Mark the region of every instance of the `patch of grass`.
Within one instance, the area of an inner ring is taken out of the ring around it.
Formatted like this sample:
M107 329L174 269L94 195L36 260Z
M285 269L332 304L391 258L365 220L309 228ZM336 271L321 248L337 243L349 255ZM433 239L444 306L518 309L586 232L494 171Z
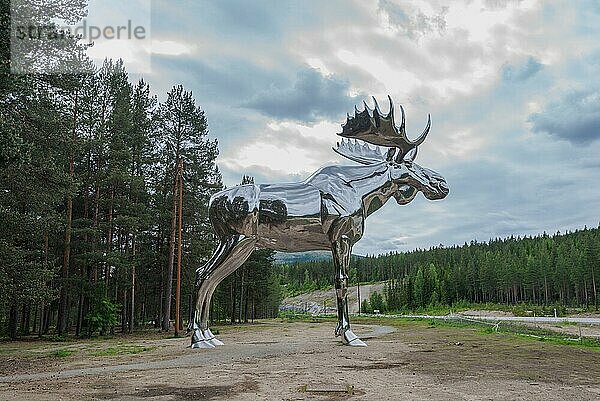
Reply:
M94 356L114 356L132 354L136 354L155 349L152 347L143 346L135 345L118 345L120 346L110 347L92 352L91 355Z
M444 315L471 310L501 311L511 313L517 316L554 316L556 311L557 316L567 316L574 313L584 312L586 310L569 308L559 304L541 305L527 303L511 304L487 303L475 303L464 301L456 302L451 305L441 304L434 304L419 308L403 308L399 310L386 311L385 313L391 314L410 315Z
M548 329L522 324L502 322L498 326L477 322L461 320L421 319L427 322L429 326L433 327L437 326L444 327L469 328L474 328L483 334L501 334L510 336L517 339L528 341L539 341L552 344L583 348L600 351L600 340L593 338L588 338L584 337L575 339L565 337L565 334L559 333Z
M533 327L529 325L512 324L504 324L504 323L498 326L498 332L512 335L524 340L545 342L546 343L584 348L593 350L600 351L600 340L595 338L582 337L580 338L568 338L566 334L538 327ZM488 329L484 332L491 333L495 331Z
M284 312L280 312L277 321L281 323L299 322L318 323L322 322L335 321L337 318L333 315L313 315L309 313L303 313L297 312L288 311Z
M9 355L15 352L17 350L14 348L9 348L1 347L0 350L0 355Z
M545 335L541 335L522 333L502 333L507 334L517 337L521 340L528 341L542 342L550 344L560 345L588 349L600 352L600 341L596 339L583 337L581 338L567 338L557 333L553 333Z
M381 324L386 324L397 327L416 326L420 326L425 328L444 327L466 329L474 329L479 333L483 335L498 334L514 338L515 340L530 341L539 341L552 344L590 349L596 351L600 351L600 339L582 337L581 339L567 338L565 334L542 328L529 325L513 323L501 322L497 327L488 323L457 319L406 318L379 316L370 317L364 316L359 317L353 317L352 323Z
M565 338L543 338L541 341L549 342L555 344L573 346L578 347L595 350L596 351L600 351L600 342L596 339L583 337L578 340L573 340Z
M69 342L73 341L65 335L58 335L55 334L48 336L48 340L52 342Z
M282 311L284 312L280 312L278 316L278 320L281 322L300 321L304 321L308 322L312 321L313 317L311 314L291 311Z
M59 349L48 353L47 356L51 358L65 358L71 356L74 352L75 351L64 349Z

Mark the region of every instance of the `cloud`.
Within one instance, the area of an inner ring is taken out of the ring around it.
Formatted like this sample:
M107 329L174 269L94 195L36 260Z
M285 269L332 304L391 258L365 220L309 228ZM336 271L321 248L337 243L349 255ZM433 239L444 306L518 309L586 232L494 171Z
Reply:
M420 150L417 163L440 172L448 181L451 194L441 202L429 202L420 195L411 204L400 207L392 201L368 219L365 236L355 247L357 253L374 253L485 240L499 236L532 234L597 225L600 202L600 188L596 185L600 150L600 88L596 82L600 72L600 25L588 2L585 6L536 1L482 0L459 2L381 0L374 4L362 1L292 2L187 2L183 8L162 0L153 3L153 39L185 44L192 51L176 56L154 53L151 84L162 92L178 82L190 89L207 115L211 137L219 138L219 163L226 185L238 184L243 174L255 175L257 183L301 181L321 165L334 163L351 164L330 151L345 115L370 94L384 100L387 94L407 109L407 131L412 139L422 130L428 112L433 116L432 133ZM161 53L176 52L177 48L166 46Z
M402 3L402 6L389 0L380 0L378 4L378 10L386 16L389 24L396 29L413 39L417 39L421 36L435 32L442 33L446 30L446 22L444 16L448 9L447 7L443 7L440 13L428 15L420 10L410 10L413 12L406 12L402 7L409 7L410 3Z
M529 56L525 62L520 64L515 64L511 65L507 64L502 67L502 77L504 81L517 82L525 81L534 75L541 70L543 66L535 57Z
M352 88L378 96L390 94L395 98L415 104L428 105L451 102L461 96L475 94L497 83L501 66L522 59L524 55L530 55L545 62L529 44L530 31L527 27L540 19L539 10L524 2L496 2L486 5L482 1L454 2L444 6L434 1L405 2L381 0L376 8L360 1L349 6L361 11L359 16L344 24L330 24L308 31L303 31L298 35L288 35L288 46L292 52L305 60L319 60L317 64L322 69L348 78ZM343 10L338 17L347 21Z
M327 76L322 75L317 69L306 68L298 72L295 83L290 87L272 87L255 95L245 102L242 106L260 111L264 115L279 119L300 121L312 123L322 119L339 119L345 113L352 110L354 104L358 101L358 97L348 95L350 87L349 82L333 75Z
M236 30L237 32L250 33L254 36L269 36L280 31L281 27L280 23L278 19L271 10L270 5L265 3L261 4L252 3L241 1L221 0L217 2L205 2L204 7L205 12L210 13L211 19L218 25L224 25ZM223 34L231 34L231 30Z
M151 53L156 54L171 56L177 56L191 54L194 47L195 46L175 41L167 40L153 40L151 43L151 48L149 49Z
M550 102L541 113L534 113L530 115L528 121L532 123L532 130L535 132L542 132L573 143L583 145L600 138L600 90L596 89L585 89L572 91L565 93L560 99Z
M339 156L330 149L338 137L333 133L339 130L339 123L322 122L311 127L291 122L285 122L279 123L272 121L258 133L251 135L247 134L240 143L232 144L232 150L226 155L220 156L218 162L223 168L233 172L245 171L258 176L267 177L263 181L257 180L256 183L280 181L303 180L320 167L326 164L331 164L341 160ZM268 174L262 174L266 171L270 172L271 178L268 178ZM262 166L268 166L267 170L259 168Z

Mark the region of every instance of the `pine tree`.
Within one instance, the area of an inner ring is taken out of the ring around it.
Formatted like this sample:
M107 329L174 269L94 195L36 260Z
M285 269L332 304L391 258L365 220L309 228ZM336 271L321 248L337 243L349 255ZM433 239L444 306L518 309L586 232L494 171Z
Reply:
M162 145L158 163L162 166L161 176L163 181L156 183L158 187L157 193L160 197L156 203L161 205L163 217L167 217L170 222L167 230L162 230L167 239L167 265L164 284L164 303L162 321L163 330L168 330L170 317L175 243L176 196L175 195L177 167L181 161L184 166L184 181L188 195L186 221L186 233L196 240L204 241L209 233L206 209L210 195L221 187L220 176L214 164L217 154L217 142L207 140L208 128L204 111L197 106L191 92L187 91L180 85L172 88L165 102L159 105L156 114L156 128ZM193 243L186 262L193 266L198 259L208 255L211 248L199 247L197 243Z

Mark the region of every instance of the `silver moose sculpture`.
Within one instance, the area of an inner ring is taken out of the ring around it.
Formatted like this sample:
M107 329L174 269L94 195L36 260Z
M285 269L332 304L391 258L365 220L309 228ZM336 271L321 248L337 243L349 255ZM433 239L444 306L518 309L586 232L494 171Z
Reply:
M335 336L341 336L344 345L366 346L350 329L347 298L348 268L353 246L363 236L365 219L380 208L392 197L401 205L407 204L421 191L428 200L444 199L449 190L444 178L437 173L414 163L418 147L428 135L431 124L430 117L424 132L414 141L409 140L405 131L405 114L401 105L402 118L400 127L395 126L393 101L389 97L390 109L387 115L382 114L374 97L374 109L370 109L365 102L363 112L356 109L353 117L349 115L339 135L345 138L332 150L361 165L347 166L334 165L321 168L303 182L281 184L241 185L218 192L211 199L209 205L209 217L219 243L210 260L196 271L195 311L188 326L188 332L192 332L191 348L212 348L223 343L212 334L209 328L209 317L211 297L218 284L242 265L255 248L267 248L284 252L296 252L312 250L331 250L334 262L338 321L335 331ZM379 146L389 148L385 154L381 153ZM377 146L373 150L367 143ZM360 145L357 140L366 142Z

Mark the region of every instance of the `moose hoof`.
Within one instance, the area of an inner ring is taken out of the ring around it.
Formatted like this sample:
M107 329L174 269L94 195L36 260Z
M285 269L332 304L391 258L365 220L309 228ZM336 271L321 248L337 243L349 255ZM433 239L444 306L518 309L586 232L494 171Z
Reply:
M367 345L366 343L361 340L350 330L346 330L343 334L342 339L344 345L359 347L366 347Z
M223 346L224 344L223 342L216 338L212 338L214 339L208 340L212 345L217 346Z
M211 348L215 348L215 346L209 342L200 329L194 329L193 335L192 337L191 348L198 348L198 349L202 348L206 349Z
M191 348L194 349L208 349L215 348L215 346L211 344L208 340L201 340L203 341L196 342L191 344Z
M224 345L224 343L215 337L213 333L209 330L211 329L205 329L207 330L203 331L203 335L208 342L214 346L220 346Z

